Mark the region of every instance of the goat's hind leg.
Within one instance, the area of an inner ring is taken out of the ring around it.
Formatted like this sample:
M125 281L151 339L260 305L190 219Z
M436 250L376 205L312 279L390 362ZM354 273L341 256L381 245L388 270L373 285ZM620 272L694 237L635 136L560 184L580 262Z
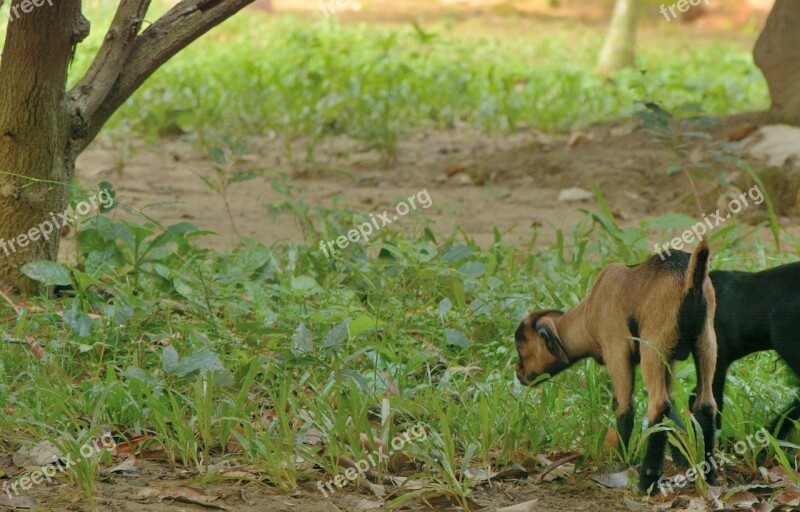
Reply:
M796 376L800 377L800 344L797 339L797 333L800 328L800 296L775 307L771 312L769 320L770 328L770 340L772 346L794 372ZM794 426L794 422L800 420L800 398L797 398L769 427L769 432L774 433L780 424L780 430L777 434L777 438L785 438L790 433Z
M683 468L689 468L689 462L685 455L680 450L676 445L670 445L670 449L673 461L676 466ZM669 419L673 421L678 429L683 430L687 430L677 413L677 407L673 406L670 410ZM674 404L674 398L672 394L672 388L671 384L677 368L677 363L673 362L671 365L671 374L667 375L668 389L670 402Z
M705 473L705 478L710 485L716 483L716 466L713 456L715 438L717 406L712 387L717 358L716 341L715 335L711 321L707 321L706 325L700 335L693 351L695 361L698 383L697 387L698 393L697 399L692 408L692 413L701 428L704 442L705 460L708 469Z

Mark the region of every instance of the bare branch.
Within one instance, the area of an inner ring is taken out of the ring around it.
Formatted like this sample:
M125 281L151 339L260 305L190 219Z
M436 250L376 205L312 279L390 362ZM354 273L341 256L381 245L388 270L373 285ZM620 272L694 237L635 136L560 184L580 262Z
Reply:
M117 79L109 89L106 97L93 113L83 121L84 126L77 129L76 151L80 152L91 142L111 115L163 64L191 43L220 23L253 2L255 0L182 0L137 37Z
M120 4L102 45L85 75L75 87L68 94L71 104L71 111L82 120L90 118L107 96L123 68L133 47L151 0L121 0Z

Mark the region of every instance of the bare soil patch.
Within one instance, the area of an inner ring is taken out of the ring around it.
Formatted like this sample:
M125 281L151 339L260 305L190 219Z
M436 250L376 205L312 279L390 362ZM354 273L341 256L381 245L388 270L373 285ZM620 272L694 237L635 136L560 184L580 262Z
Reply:
M700 213L688 178L683 174L668 175L667 170L677 162L673 151L659 143L635 120L595 126L576 134L550 135L527 129L513 134L489 134L466 128L449 131L418 131L400 141L397 164L387 168L380 155L344 138L322 141L313 168L295 169L286 160L281 141L254 137L249 142L251 153L246 164L262 173L255 180L234 185L227 191L235 223L242 235L269 245L281 240L304 242L299 224L289 216L271 217L265 206L282 198L270 185L276 172L291 177L291 183L306 190L304 196L309 205L334 208L334 197L342 197L342 206L368 214L393 208L394 203L426 188L434 206L391 224L392 229L413 229L419 227L417 220L428 222L437 233L449 234L458 224L483 247L493 243L495 227L513 244L527 245L537 230L540 245L553 240L555 229L567 230L585 218L584 210L597 210L594 199L572 202L558 200L563 189L577 187L590 191L596 186L604 195L621 225L636 224L640 219L678 211L698 218L722 206L732 191L745 190L751 183L741 171L721 165L713 170L728 172L735 187L730 190L711 178L695 180L703 209ZM110 181L116 188L120 202L143 211L167 225L187 221L217 234L205 238L206 245L227 250L239 244L220 195L212 191L199 177L213 173L213 161L189 140L163 140L153 147L140 144L122 170L117 166L118 144L100 140L78 160L78 177L91 182ZM794 185L789 174L776 169L768 175L768 190L776 201L782 225L791 231L797 227ZM758 116L739 116L721 120L711 131L712 138L699 140L691 152L693 159L706 160L714 149L728 142L729 135L743 124L758 123ZM745 210L736 217L737 222L754 223L767 219L765 204ZM570 146L578 138L584 141Z

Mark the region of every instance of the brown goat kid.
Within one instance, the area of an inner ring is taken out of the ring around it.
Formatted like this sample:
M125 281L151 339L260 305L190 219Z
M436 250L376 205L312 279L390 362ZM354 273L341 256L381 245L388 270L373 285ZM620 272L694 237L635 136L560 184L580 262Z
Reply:
M634 404L635 365L640 362L648 399L647 416L650 427L658 424L671 414L671 370L664 364L686 359L691 352L695 358L698 386L698 396L692 411L702 430L709 471L705 478L713 484L716 477L712 463L716 408L711 386L716 362L716 339L714 330L715 294L707 272L709 253L708 245L703 240L692 254L676 251L664 260L656 255L637 265L610 264L606 267L588 296L570 311L544 310L533 311L520 324L515 335L518 355L517 376L521 383L529 385L541 374L555 375L583 358L592 357L607 367L613 386L615 413L620 439L627 447L634 423ZM667 432L654 430L649 437L639 481L640 490L656 493L662 472Z

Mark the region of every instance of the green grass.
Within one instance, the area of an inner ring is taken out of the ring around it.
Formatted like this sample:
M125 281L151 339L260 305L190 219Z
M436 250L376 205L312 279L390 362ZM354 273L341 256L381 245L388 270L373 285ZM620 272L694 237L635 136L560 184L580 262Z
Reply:
M306 244L281 243L268 248L253 241L227 255L197 246L202 233L188 223L165 228L142 218L143 224L113 222L101 215L82 223L78 237L78 262L73 268L41 267L37 275L45 281L71 284L74 291L56 299L36 298L16 312L0 301L0 315L11 315L3 336L20 341L29 335L43 344L48 356L38 361L22 343L0 343L0 451L58 438L72 451L110 425L122 440L146 435L142 449L162 449L171 465L195 467L212 480L228 458L256 465L270 484L289 489L319 474L308 469L315 465L334 477L341 455L357 461L407 428L420 422L428 426L429 436L403 448L431 480L418 493L443 492L462 502L475 484L463 475L466 467L497 467L536 453L577 450L591 466L608 460L601 443L612 420L609 377L594 362L586 361L535 389L522 388L514 379L513 331L523 314L536 306L571 307L588 292L600 270L611 261L636 262L651 254L647 236L675 223L675 216L623 229L606 213L593 214L546 249L519 250L498 237L484 249L459 233L432 233L419 213L413 232L400 233L387 226L367 246L353 245L330 260L317 249L318 241L332 239L364 219L354 212L324 210L305 203L301 192L276 177L273 186L285 196L270 209L299 219ZM695 103L713 115L765 108L767 91L749 56L727 43L642 48L644 74L628 71L605 83L592 73L601 31L577 28L543 37L465 37L438 26L423 32L411 27L395 30L251 15L231 21L166 65L109 121L108 132L116 137L157 136L178 131L195 134L199 143L273 132L287 141L302 140L305 153L291 158L311 160L320 138L339 134L353 138L393 159L399 137L417 127L447 129L464 123L487 130L511 130L524 125L546 130L560 130L627 115L636 109L635 100L654 97L667 111ZM729 378L723 446L754 432L795 395L787 369L769 353L736 364ZM790 259L789 253L775 253L751 230L732 224L712 234L716 268L760 269ZM73 82L87 66L111 12L107 6L96 12L94 34L79 50L70 76ZM686 363L679 368L674 399L684 415L694 372ZM91 496L96 462L87 461L69 475ZM225 160L218 160L221 181L213 186L225 196ZM786 236L783 250L797 253L800 243ZM638 420L644 419L644 392L638 391ZM638 445L628 459L642 456Z
M418 27L392 28L340 22L335 18L313 21L251 13L233 18L165 65L124 105L108 124L108 133L122 137L190 133L203 144L224 135L279 136L285 141L287 155L296 163L313 161L316 146L324 136L345 135L381 152L390 161L395 157L397 140L411 129L422 127L445 129L464 124L487 130L511 131L525 125L552 132L632 114L637 100L656 98L669 111L691 103L714 115L765 109L768 105L767 87L748 53L721 38L693 45L670 34L656 33L640 46L640 70L621 72L611 82L595 77L594 67L605 28L566 22L542 26L540 35L511 31L506 37L464 33L443 22L423 29ZM84 72L100 43L112 11L105 7L87 9L95 28L90 38L79 47L71 74L72 82ZM147 18L153 21L164 6L159 4ZM295 154L298 139L302 154Z
M289 489L320 474L309 470L314 464L335 477L341 454L357 461L417 422L428 426L427 438L402 448L432 481L417 493L443 492L462 501L476 484L463 476L467 467L495 468L536 453L575 450L584 455L584 464L598 466L608 459L601 441L612 421L610 385L606 372L589 360L534 389L522 388L514 378L513 330L524 313L537 306L571 307L588 291L602 267L613 260L631 263L648 256L647 228L622 228L601 213L592 215L546 250L519 251L499 238L485 250L460 237L433 234L418 214L414 233L403 234L386 227L366 246L355 244L328 260L317 248L318 240L332 238L363 218L351 212L321 210L305 203L300 190L276 181L286 198L273 209L296 215L307 228L308 245L279 244L268 248L253 242L229 254L216 253L193 244L199 233L187 223L169 228L113 222L101 214L84 223L78 234L80 262L68 272L75 292L57 300L37 299L20 309L5 336L20 339L30 335L43 344L48 356L38 361L24 345L0 342L0 451L62 436L77 444L111 425L120 439L148 435L143 449L163 449L170 464L195 468L213 479L226 459L255 464L270 484ZM769 353L736 364L729 379L723 447L758 429L795 395L785 368ZM787 255L770 254L758 237L735 225L711 236L716 268L760 268L790 259ZM689 362L679 368L674 400L684 417L694 374ZM91 493L94 468L85 464L73 475L87 493ZM645 393L639 389L637 425L644 420ZM42 280L63 282L63 274L38 272ZM641 457L641 446L636 446L631 461ZM387 374L400 391L393 394ZM307 441L312 432L322 443ZM473 365L481 371L458 371ZM800 242L788 240L795 252Z

